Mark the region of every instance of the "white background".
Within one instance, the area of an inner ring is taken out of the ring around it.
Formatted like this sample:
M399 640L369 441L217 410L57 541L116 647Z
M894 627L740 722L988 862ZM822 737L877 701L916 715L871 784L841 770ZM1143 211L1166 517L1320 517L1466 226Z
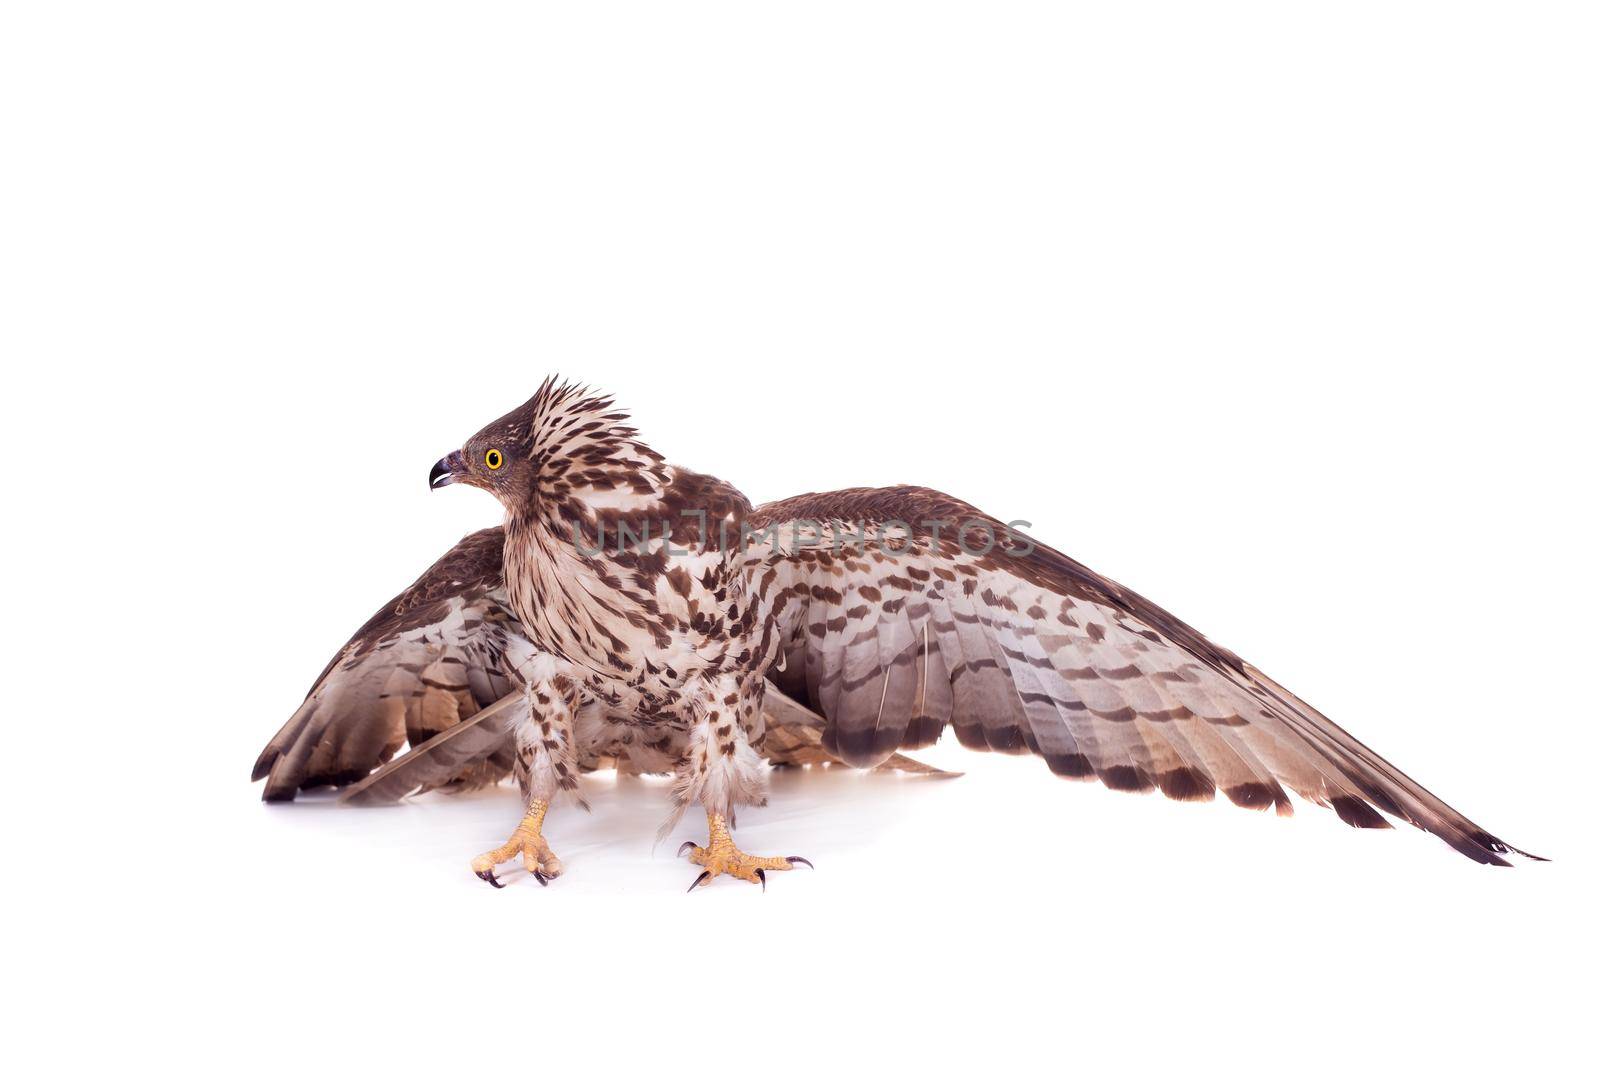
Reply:
M12 4L0 21L0 252L6 464L6 962L7 1042L29 1055L218 1062L819 1062L850 1060L1227 1063L1577 1058L1593 994L1595 687L1596 28L1590 5L1454 3L1238 4L345 4ZM530 392L552 370L614 390L669 459L731 479L756 500L855 484L928 483L966 498L1153 598L1277 677L1492 831L1555 863L1481 869L1413 829L1361 834L1305 803L1292 821L1060 782L1030 760L934 753L971 773L946 782L810 772L778 779L771 807L740 822L747 848L805 853L818 869L683 895L695 869L651 842L664 808L660 783L590 782L594 814L557 811L547 828L570 873L546 891L521 878L499 893L470 878L466 860L505 837L519 813L512 790L367 812L261 805L245 771L331 653L368 615L464 533L499 518L485 495L424 490L431 462Z

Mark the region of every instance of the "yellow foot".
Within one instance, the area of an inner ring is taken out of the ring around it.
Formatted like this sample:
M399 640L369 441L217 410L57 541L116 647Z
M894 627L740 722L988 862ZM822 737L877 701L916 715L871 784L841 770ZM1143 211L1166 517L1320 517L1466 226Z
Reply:
M703 848L690 841L684 842L677 855L682 856L687 852L691 862L705 868L690 886L689 891L709 882L718 875L725 873L750 882L760 882L764 890L767 870L791 870L796 863L814 869L811 862L800 856L774 857L760 857L747 854L735 847L723 816L708 815L710 838L709 845Z
M494 870L496 865L510 860L520 853L526 870L543 886L562 873L562 865L541 834L542 824L548 803L539 799L531 804L526 815L504 846L477 856L472 862L472 871L481 879L498 888L505 888L495 877Z

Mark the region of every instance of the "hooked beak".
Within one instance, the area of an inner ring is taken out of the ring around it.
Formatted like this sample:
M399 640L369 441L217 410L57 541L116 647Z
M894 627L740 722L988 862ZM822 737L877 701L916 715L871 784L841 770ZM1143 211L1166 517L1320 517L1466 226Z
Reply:
M430 471L429 478L429 486L430 490L455 483L460 475L464 472L464 465L461 452L457 450L437 462Z

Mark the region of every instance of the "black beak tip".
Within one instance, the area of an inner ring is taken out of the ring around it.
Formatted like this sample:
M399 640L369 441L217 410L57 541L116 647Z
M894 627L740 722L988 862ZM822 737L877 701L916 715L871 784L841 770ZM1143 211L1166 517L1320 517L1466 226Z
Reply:
M454 483L454 474L451 468L448 457L438 461L432 468L429 475L429 486L430 490Z

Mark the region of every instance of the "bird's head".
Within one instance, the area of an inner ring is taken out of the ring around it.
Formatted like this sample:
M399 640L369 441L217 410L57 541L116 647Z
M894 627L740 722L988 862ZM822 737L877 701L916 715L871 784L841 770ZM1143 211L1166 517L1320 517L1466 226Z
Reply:
M429 472L429 485L431 490L452 484L470 485L488 491L510 510L532 499L535 491L536 471L525 430L526 422L518 419L527 404L487 425L469 438L461 448L440 459Z
M610 397L596 395L581 387L548 379L530 400L476 432L461 448L439 460L429 473L429 488L459 483L475 486L491 493L510 511L523 511L539 502L554 503L580 486L595 489L618 486L647 492L661 457L636 441L622 413L611 409Z

